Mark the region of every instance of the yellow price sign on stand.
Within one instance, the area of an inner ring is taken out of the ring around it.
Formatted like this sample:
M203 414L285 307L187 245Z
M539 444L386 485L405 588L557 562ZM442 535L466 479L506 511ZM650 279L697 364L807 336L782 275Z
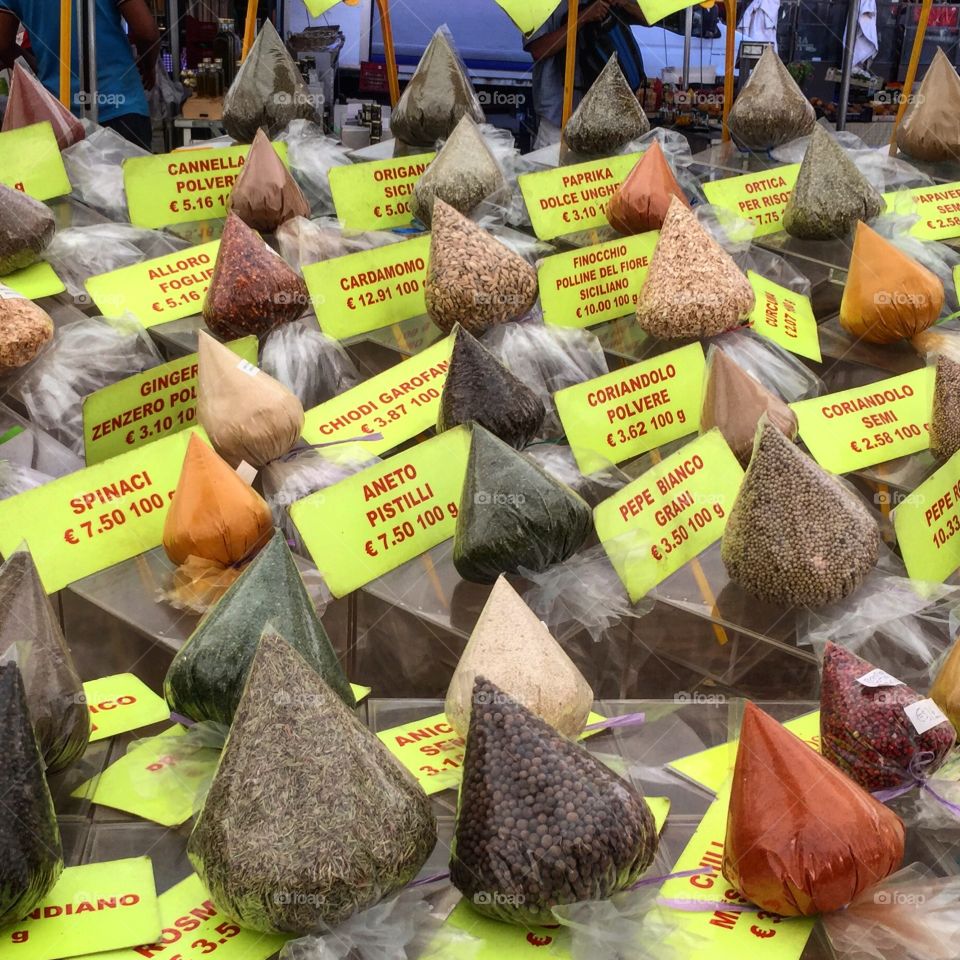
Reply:
M689 2L689 0L639 0L638 4L648 24L652 25L662 20L666 17L676 12L699 4Z
M409 225L413 220L410 201L414 185L437 154L432 152L409 157L397 158L333 167L329 173L330 189L338 217L345 229L360 231L383 230Z
M756 295L754 308L750 318L750 326L758 334L772 341L792 353L820 362L822 358L819 340L818 326L813 311L810 299L768 279L751 270L746 273Z
M83 683L83 688L91 718L91 730L90 741L94 742L169 719L170 711L166 701L151 690L138 677L126 672Z
M561 0L496 0L497 4L503 9L518 28L525 34L531 33L543 25L560 4Z
M48 263L42 261L28 267L5 276L0 277L0 284L8 287L22 296L34 301L49 296L54 296L65 291L66 286Z
M792 164L757 173L753 173L703 183L704 193L710 203L725 209L742 219L752 220L755 225L754 236L758 237L778 232L783 229L782 223L783 213L797 179L801 164Z
M0 183L21 191L41 201L69 194L72 189L50 121L44 122L0 133Z
M960 182L956 182L888 193L884 194L888 212L916 215L918 219L909 232L914 236L924 240L942 240L960 237Z

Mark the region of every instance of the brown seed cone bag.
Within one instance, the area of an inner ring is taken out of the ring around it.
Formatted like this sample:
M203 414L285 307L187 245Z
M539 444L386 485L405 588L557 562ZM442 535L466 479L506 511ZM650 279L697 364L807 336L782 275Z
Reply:
M58 144L61 150L85 138L85 131L81 122L49 92L32 72L19 59L14 65L8 100L3 117L2 133L45 121L50 122Z
M665 339L712 336L740 325L753 309L755 294L747 278L729 255L700 224L691 210L675 196L670 202L637 307L637 320L642 329L653 336Z
M764 909L785 916L808 916L838 910L898 869L903 859L905 828L899 817L751 702L746 704L733 778L724 850L723 875L744 897Z
M300 401L290 390L255 366L239 358L229 349L201 331L199 338L198 417L216 450L231 466L236 467L243 461L258 468L290 451L299 439L304 422L304 412Z
M916 160L932 162L960 162L960 78L942 49L937 48L935 56L912 102L909 106L897 131L897 145L900 150Z
M27 267L40 260L40 255L52 241L56 230L56 222L51 210L44 204L25 193L0 183L0 277Z
M784 402L743 369L721 349L711 346L708 359L708 374L701 419L701 433L717 426L739 461L745 463L751 458L758 423L765 414L770 422L791 440L795 438L798 426L796 416Z
M310 208L300 188L294 180L261 128L256 135L241 172L228 199L228 209L237 215L252 229L272 233L281 224L294 217L300 216L310 218Z
M943 354L937 358L933 408L930 429L930 448L934 455L942 460L947 460L960 449L960 363Z
M613 228L626 236L660 229L666 216L672 197L676 198L689 208L689 203L665 157L659 143L655 141L645 152L612 196L606 212L608 221Z
M430 256L425 285L426 311L436 325L447 334L458 321L469 333L479 336L491 326L518 318L530 310L536 301L538 292L537 272L527 261L437 197L433 210Z
M229 213L224 226L213 274L203 307L204 320L212 332L223 339L252 334L263 336L281 324L298 319L305 311L309 298L304 281L252 230L234 213Z
M943 284L936 275L904 253L861 221L856 228L853 250L839 314L840 324L851 336L875 343L891 343L911 337L934 324L940 315L944 300Z
M960 732L960 636L949 650L946 658L940 668L929 693L930 698L934 700L956 729Z
M164 524L163 539L164 549L172 562L182 566L190 556L218 563L226 567L248 558L268 542L273 532L271 512L264 500L197 436L193 435L190 439L175 493Z

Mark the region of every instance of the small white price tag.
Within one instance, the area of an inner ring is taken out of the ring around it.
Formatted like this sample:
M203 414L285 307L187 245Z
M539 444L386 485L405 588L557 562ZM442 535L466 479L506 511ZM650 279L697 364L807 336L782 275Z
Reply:
M902 685L902 681L892 676L882 669L875 668L857 679L861 685L869 687L884 687Z
M244 359L238 363L237 368L242 372L251 377L256 377L260 371L258 367Z
M919 700L903 707L905 713L915 728L918 734L922 734L942 723L950 721L931 698Z

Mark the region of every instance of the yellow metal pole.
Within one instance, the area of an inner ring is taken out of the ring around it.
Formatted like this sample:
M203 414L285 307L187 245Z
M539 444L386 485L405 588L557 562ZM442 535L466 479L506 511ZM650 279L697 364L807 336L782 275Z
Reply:
M562 121L562 126L565 126L573 110L573 101L575 78L576 44L578 23L579 5L578 0L568 0L564 91Z
M255 38L256 19L258 8L258 0L248 0L242 43L241 61L245 60Z
M398 72L390 17L388 0L377 0L383 38L389 90L391 105L395 108L400 98Z
M72 26L72 0L61 0L60 7L60 19L61 25L59 55L60 67L59 79L60 85L60 101L67 109L71 109L71 48Z
M889 156L893 156L897 153L896 140L897 130L907 107L915 80L931 7L933 0L923 0L921 7L917 31L913 45L899 105L890 140Z
M729 141L728 116L733 103L734 91L735 34L736 30L736 0L724 0L726 15L726 44L724 82L724 99L722 113L722 141Z

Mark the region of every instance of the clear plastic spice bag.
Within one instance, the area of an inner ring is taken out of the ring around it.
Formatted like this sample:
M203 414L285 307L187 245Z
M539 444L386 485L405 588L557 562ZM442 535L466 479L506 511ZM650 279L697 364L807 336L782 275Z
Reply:
M164 693L172 710L196 721L210 721L228 725L232 723L261 635L268 624L282 635L348 706L354 707L356 702L327 634L308 595L283 534L277 531L174 656L164 683Z
M935 163L960 161L960 80L954 67L941 48L937 47L932 61L916 94L912 99L897 130L897 146L904 153L916 160Z
M947 460L960 449L960 362L942 353L936 360L936 367L933 408L930 426L930 449L939 460Z
M672 198L675 197L686 206L690 205L668 162L658 141L654 140L612 195L606 210L607 219L611 226L623 235L631 235L661 228Z
M63 854L60 834L52 798L43 772L44 766L32 726L20 671L15 663L0 664L0 754L5 759L0 768L0 793L4 798L4 815L0 820L0 923L4 926L27 916L52 889L63 870Z
M53 478L33 468L9 461L4 459L0 459L0 501L41 486L53 479Z
M347 150L333 138L325 135L321 126L309 120L296 119L275 139L287 144L290 171L302 190L309 204L313 216L335 215L335 208L329 183L329 172L333 167L350 165L351 161Z
M254 931L301 934L324 932L400 890L414 878L435 846L437 827L428 797L397 761L291 645L268 629L264 634L252 662L214 781L187 845L188 855L215 903L226 917Z
M41 254L49 245L54 236L56 225L52 212L43 204L22 191L0 184L0 277L37 263Z
M474 708L470 717L450 868L451 880L479 913L519 925L552 923L554 906L582 901L604 899L635 882L652 863L659 843L652 813L640 792L576 743L570 741L488 679L478 675L473 688Z
M31 718L43 759L49 773L63 770L83 755L89 740L90 720L83 688L55 613L48 599L30 552L23 544L0 567L0 662L15 661L21 671Z
M61 150L83 139L86 133L80 121L47 90L30 69L23 58L18 58L14 64L6 107L3 115L2 132L18 129L41 122L49 122Z
M0 283L0 376L23 367L35 359L54 336L54 324L49 315L35 303Z
M223 103L223 123L227 133L240 143L251 143L259 128L264 128L269 137L274 138L292 121L299 118L317 122L321 121L317 103L304 81L297 66L270 20L265 20L253 44L225 95Z
M47 478L61 477L83 468L84 464L83 458L78 456L41 430L34 424L18 415L0 403L0 436L9 433L8 437L0 446L0 460L7 460L14 466L32 469Z
M335 220L322 218L313 221L302 217L295 217L280 226L276 231L275 236L281 255L298 274L302 274L302 268L310 264L402 241L404 237L400 234L384 231L373 231L346 235Z

